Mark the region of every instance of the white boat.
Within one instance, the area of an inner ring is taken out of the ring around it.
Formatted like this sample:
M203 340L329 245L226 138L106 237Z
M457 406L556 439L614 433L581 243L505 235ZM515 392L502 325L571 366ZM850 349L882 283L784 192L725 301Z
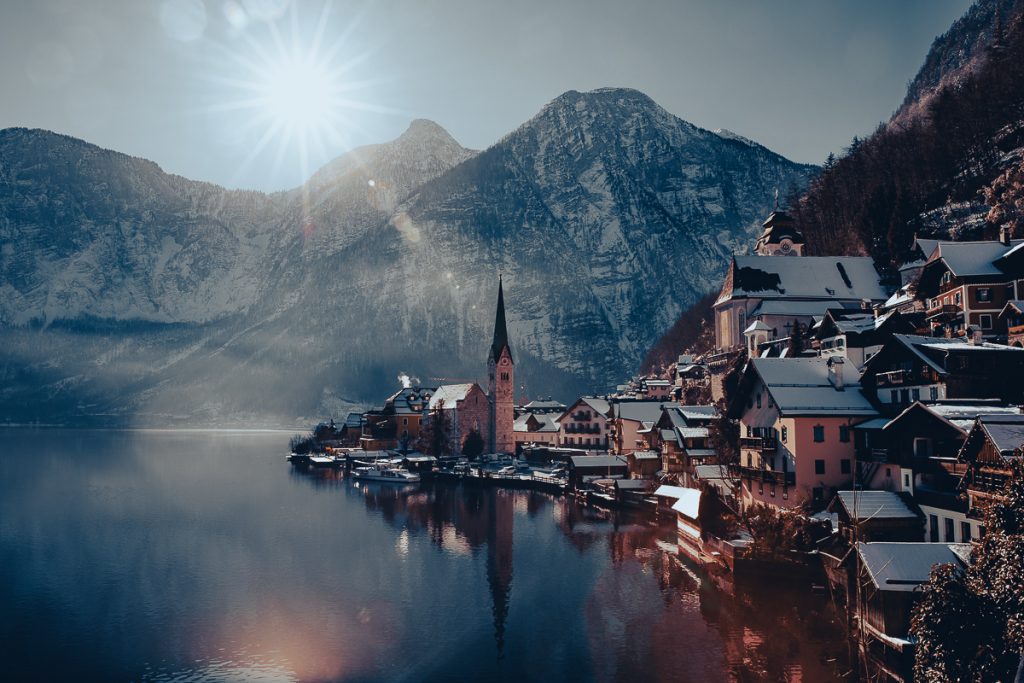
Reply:
M381 467L371 466L367 467L358 467L353 470L353 477L365 481L376 481L407 484L420 482L421 478L419 474L414 473L400 467L380 466Z

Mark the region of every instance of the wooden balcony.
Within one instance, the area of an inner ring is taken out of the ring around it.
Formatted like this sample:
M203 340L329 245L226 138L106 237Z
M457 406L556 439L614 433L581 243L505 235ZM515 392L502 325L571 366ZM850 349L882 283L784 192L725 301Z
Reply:
M763 483L774 483L779 485L790 486L795 485L795 473L793 472L772 470L767 468L749 467L734 465L731 468L735 476L748 479L752 481L759 481Z
M740 437L740 449L751 450L760 453L771 454L776 453L778 446L777 440L763 437Z

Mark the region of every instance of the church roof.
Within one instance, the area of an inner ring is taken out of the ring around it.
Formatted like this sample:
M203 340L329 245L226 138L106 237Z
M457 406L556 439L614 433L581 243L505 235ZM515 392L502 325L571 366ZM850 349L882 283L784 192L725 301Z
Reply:
M794 220L787 213L775 209L763 223L764 231L758 240L757 244L776 244L787 238L794 243L804 243L804 239L801 233L796 229Z
M829 307L835 307L840 300L857 301L865 299L881 302L888 297L871 257L827 256L807 256L796 258L782 258L763 256L735 256L716 304L738 298L821 300L829 301Z
M505 311L503 293L503 283L499 275L499 287L493 338L491 349L490 358L496 361L500 358L503 350L507 349L511 359L511 350L509 345Z

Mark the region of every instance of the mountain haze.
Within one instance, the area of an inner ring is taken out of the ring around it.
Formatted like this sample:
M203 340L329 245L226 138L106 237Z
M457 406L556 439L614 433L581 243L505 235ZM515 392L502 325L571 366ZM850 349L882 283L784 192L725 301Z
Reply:
M401 370L434 382L482 377L499 270L505 273L509 325L519 373L531 395L601 390L630 373L654 338L721 275L729 252L746 248L778 189L803 186L816 169L787 160L737 135L703 130L671 115L641 93L623 88L561 95L530 120L482 153L464 149L437 124L419 119L397 140L352 151L320 169L301 188L271 195L233 191L163 173L157 165L44 131L13 129L0 132L0 381L0 404L8 420L147 424L283 422L331 414L384 398Z

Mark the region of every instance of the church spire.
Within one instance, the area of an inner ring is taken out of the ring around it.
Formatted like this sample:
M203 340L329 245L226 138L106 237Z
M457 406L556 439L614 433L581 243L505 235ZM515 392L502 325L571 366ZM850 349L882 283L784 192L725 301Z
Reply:
M504 303L502 278L499 273L499 287L493 339L491 350L491 357L495 362L499 359L503 350L508 348L510 357L511 353L509 346Z

